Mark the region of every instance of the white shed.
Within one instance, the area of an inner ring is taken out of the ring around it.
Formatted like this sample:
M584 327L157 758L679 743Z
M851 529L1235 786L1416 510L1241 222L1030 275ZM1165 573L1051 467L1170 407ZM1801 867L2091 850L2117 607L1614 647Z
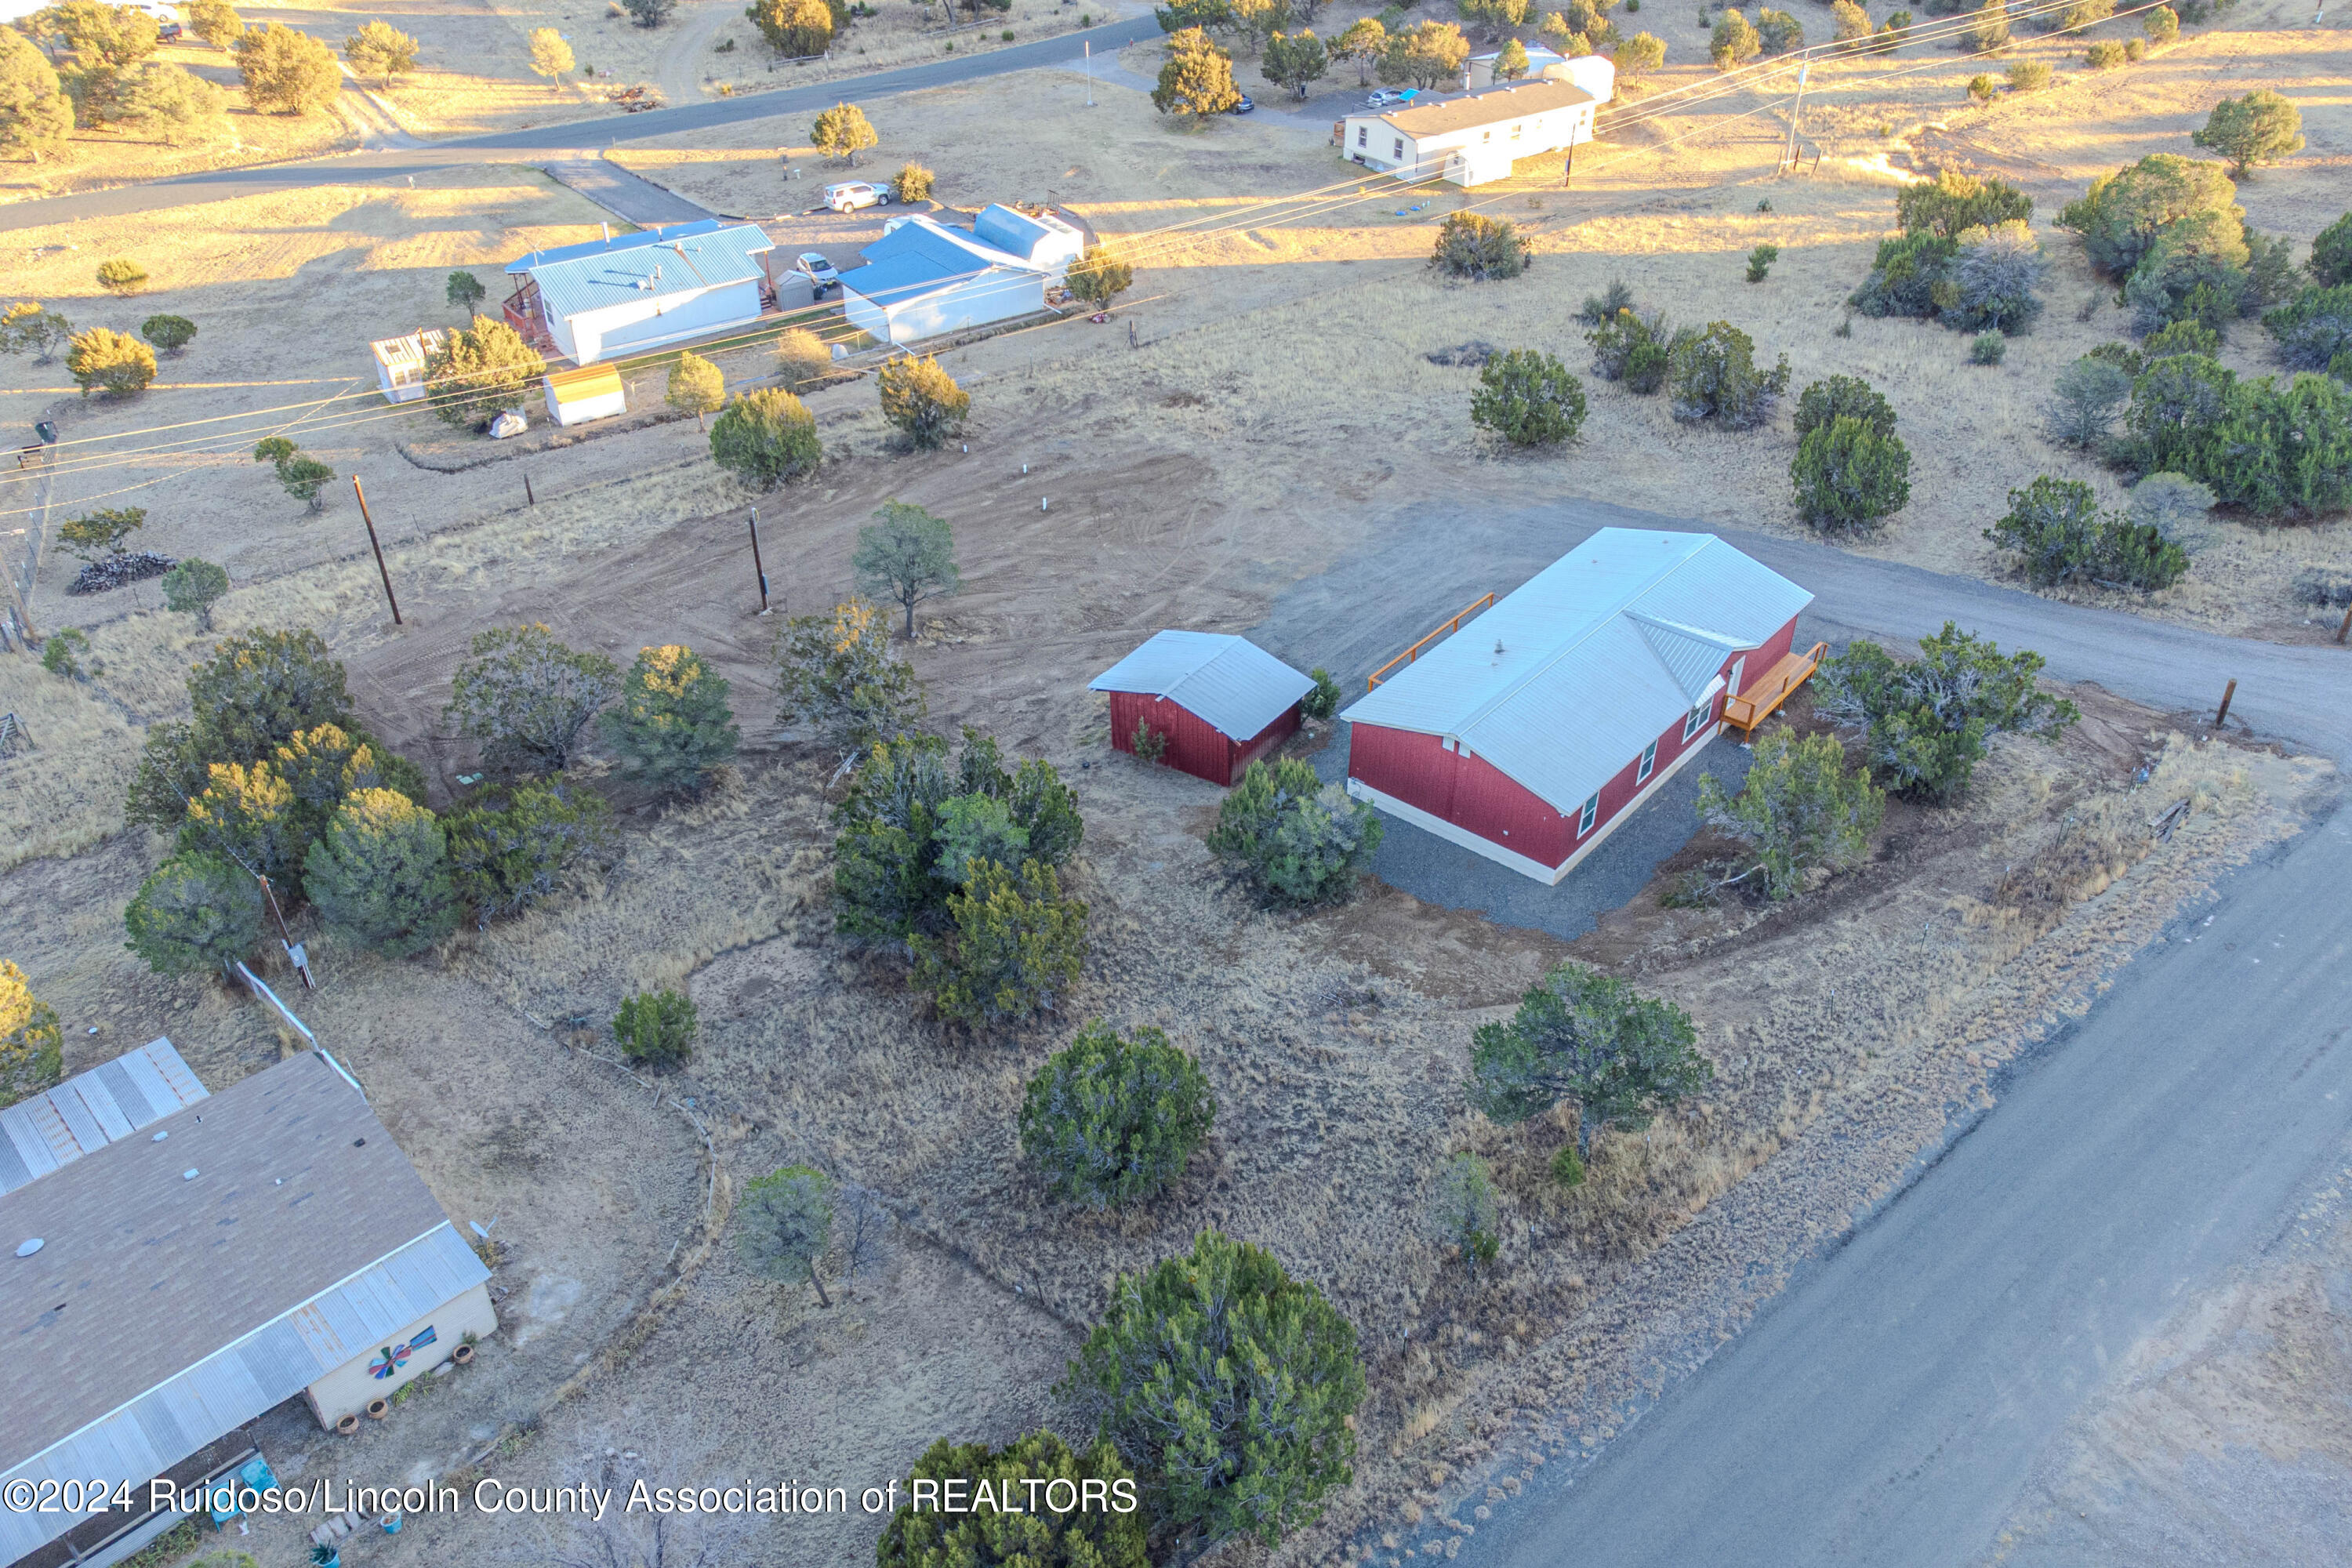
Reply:
M524 281L505 306L508 319L528 335L541 335L576 364L697 338L755 321L762 312L765 273L760 258L773 247L758 226L706 220L525 256L505 268Z
M1082 258L1085 248L1084 236L1077 228L1052 212L1029 214L992 204L977 215L972 230L974 239L1012 255L1047 273L1050 284L1063 283L1069 265Z
M1517 160L1560 151L1592 139L1595 112L1613 89L1613 66L1598 57L1586 57L1552 68L1556 74L1534 80L1522 80L1440 100L1425 100L1407 109L1349 115L1342 123L1343 153L1349 161L1412 181L1434 176L1465 187L1508 177Z
M415 401L425 396L425 371L430 359L446 342L446 334L442 329L426 329L403 336L373 342L370 346L379 379L380 391L391 402L397 404Z
M567 426L626 413L625 389L618 371L608 363L550 373L544 379L546 405L550 416L559 426Z
M1051 269L984 242L971 232L918 216L892 222L882 238L863 250L866 264L841 274L845 312L850 323L883 342L903 344L1043 311Z

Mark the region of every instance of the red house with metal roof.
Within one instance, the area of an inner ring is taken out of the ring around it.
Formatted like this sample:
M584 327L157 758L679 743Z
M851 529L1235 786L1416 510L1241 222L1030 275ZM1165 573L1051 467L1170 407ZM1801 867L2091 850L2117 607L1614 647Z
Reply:
M1160 737L1165 746L1160 761L1221 786L1230 785L1249 765L1300 727L1301 700L1315 682L1246 640L1236 636L1163 630L1092 681L1089 689L1110 693L1111 742L1116 749L1133 754L1139 727Z
M1350 721L1348 791L1394 816L1539 880L1556 884L1640 803L1702 751L1747 680L1785 690L1811 667L1792 650L1795 619L1813 595L1714 536L1605 528L1370 691L1341 715ZM1762 716L1749 704L1735 704L1734 719L1750 726Z

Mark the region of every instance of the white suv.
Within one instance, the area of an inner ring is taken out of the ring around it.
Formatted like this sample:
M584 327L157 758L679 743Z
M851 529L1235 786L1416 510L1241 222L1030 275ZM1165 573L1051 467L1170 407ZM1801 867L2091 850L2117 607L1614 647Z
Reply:
M832 210L843 213L853 212L866 207L887 205L887 195L876 186L863 182L836 183L825 187L823 194L825 205Z

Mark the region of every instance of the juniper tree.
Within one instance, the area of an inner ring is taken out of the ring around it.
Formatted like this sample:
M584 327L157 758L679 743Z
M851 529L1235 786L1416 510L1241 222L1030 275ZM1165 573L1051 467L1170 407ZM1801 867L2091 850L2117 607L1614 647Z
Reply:
M383 788L363 788L350 793L304 859L304 889L331 932L395 957L423 952L457 929L459 907L449 873L445 834L435 815L401 794Z
M950 525L921 507L892 500L875 511L873 522L861 527L851 563L860 591L898 603L905 610L905 636L913 639L915 606L926 597L954 593L961 584Z
M1042 1171L1055 1196L1100 1209L1150 1197L1181 1177L1188 1160L1206 1137L1214 1115L1215 1101L1199 1065L1156 1027L1144 1026L1126 1040L1098 1021L1081 1030L1070 1046L1052 1056L1029 1081L1019 1120L1021 1152Z
M544 624L487 629L471 639L469 661L457 668L445 718L457 732L477 741L492 765L524 772L561 773L569 764L583 732L619 691L620 675L611 660L600 654L575 650L559 642Z
M620 686L618 705L600 715L603 737L622 762L660 787L698 792L713 771L736 756L740 735L729 703L730 683L709 668L694 651L677 644L643 649Z
M263 942L266 919L263 893L255 879L225 855L181 854L168 859L144 880L124 914L129 948L159 974L174 975L220 971L258 951Z
M1643 997L1626 982L1573 963L1563 963L1528 989L1511 1020L1481 1025L1473 1036L1471 1104L1499 1124L1521 1122L1567 1100L1578 1110L1576 1145L1587 1158L1597 1132L1612 1126L1639 1131L1656 1112L1697 1093L1713 1078L1712 1065L1696 1050L1696 1030L1688 1015L1671 1002Z
M830 1243L834 1216L833 1183L829 1177L808 1166L793 1164L748 1183L738 1208L738 1248L748 1267L760 1275L782 1282L805 1278L814 1287L821 1305L830 1308L818 1266Z
M1739 876L1761 875L1768 898L1783 900L1801 890L1805 875L1816 868L1842 868L1857 863L1867 855L1869 837L1884 821L1885 794L1872 784L1867 769L1847 769L1843 747L1832 734L1821 733L1801 737L1785 725L1777 725L1755 741L1753 760L1738 794L1729 794L1711 773L1701 775L1697 811L1705 821L1747 844L1754 864Z

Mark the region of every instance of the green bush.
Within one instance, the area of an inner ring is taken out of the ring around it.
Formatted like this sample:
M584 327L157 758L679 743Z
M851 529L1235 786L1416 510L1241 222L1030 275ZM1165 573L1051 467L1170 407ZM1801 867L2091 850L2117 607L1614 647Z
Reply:
M2352 281L2329 287L2306 289L2290 303L2264 313L2263 325L2276 342L2279 358L2292 368L2325 371L2340 355L2352 351Z
M2036 292L2048 268L2041 247L2023 220L2011 219L1990 227L1978 226L1962 230L1930 293L1942 324L1950 330L1977 332L1991 328L2011 336L2029 330L2044 307Z
M459 896L472 908L478 927L487 927L491 920L522 911L554 893L586 866L613 860L618 850L609 806L593 792L529 781L508 792L497 793L451 815L446 822L452 881Z
M301 865L311 837L315 821L299 809L289 784L266 762L250 764L217 763L211 766L205 788L191 799L178 834L178 847L183 853L213 852L227 856L250 872L267 876L282 889L299 887Z
M1309 671L1315 686L1301 699L1302 717L1317 721L1329 721L1336 713L1344 695L1339 686L1324 668L1318 666Z
M1711 420L1725 429L1747 429L1765 422L1778 395L1786 390L1790 373L1786 355L1780 356L1774 370L1768 374L1756 369L1752 338L1726 321L1715 321L1699 332L1678 336L1671 349L1667 384L1675 418L1689 424Z
M1575 439L1587 411L1587 399L1580 382L1552 355L1530 349L1517 349L1489 359L1481 372L1480 385L1471 399L1471 423L1497 436L1510 445L1523 447L1557 445Z
M1860 419L1875 436L1893 436L1898 420L1895 411L1884 396L1862 378L1834 374L1808 385L1801 395L1794 415L1794 434L1801 440L1807 434L1841 417Z
M1512 1019L1481 1026L1474 1032L1469 1100L1499 1125L1525 1121L1567 1099L1580 1108L1575 1145L1583 1158L1600 1131L1612 1125L1639 1131L1657 1111L1697 1093L1712 1079L1712 1065L1696 1050L1696 1029L1687 1014L1669 1001L1643 998L1627 982L1571 963L1562 963L1528 990Z
M843 755L907 734L928 709L926 693L908 665L890 651L888 626L880 608L854 597L828 614L796 617L788 622L779 640L779 723Z
M879 1568L1150 1568L1145 1523L1135 1477L1114 1446L1103 1440L1083 1454L1074 1452L1055 1433L1041 1430L992 1452L985 1444L957 1445L940 1438L914 1463L909 1481L970 1483L974 1506L961 1513L903 1504L884 1529L876 1551ZM1045 1493L1056 1481L1071 1484L1074 1496L1093 1500L1067 1512L1025 1506L1025 1499Z
M1575 319L1586 328L1597 329L1633 309L1634 299L1631 287L1622 279L1612 279L1601 295L1586 295ZM1612 374L1607 379L1616 379Z
M449 874L445 835L434 815L398 792L365 787L346 795L322 836L310 844L304 859L303 889L331 933L396 957L425 951L457 929L459 910Z
M2104 275L2118 279L2129 277L2168 225L2201 214L2224 215L2242 222L2233 186L2221 165L2171 154L2153 154L2128 167L2095 180L2085 195L2063 209L2057 224L2080 235L2090 261Z
M2036 59L2021 59L2011 62L2006 72L2007 84L2012 93L2023 93L2040 90L2049 86L2054 74L2048 63Z
M1770 266L1778 260L1780 253L1778 246L1769 244L1761 244L1752 248L1747 258L1746 280L1751 283L1759 283L1766 280Z
M2084 50L2084 63L2089 69L2098 70L2115 68L2124 65L2128 58L2124 43L2118 41L2106 40L2090 43Z
M2306 516L2334 510L2352 501L2352 395L2334 377L2302 372L2283 385L2270 376L2244 382L2208 355L2179 354L2150 363L2135 384L2121 453L2130 465L2143 472L2173 471L2210 486L2223 504L2238 505L2256 516Z
M469 660L457 670L444 721L457 733L478 742L485 761L499 770L530 773L561 773L567 768L584 731L619 692L622 679L613 661L600 654L572 649L558 641L545 625L486 629L471 639Z
M222 970L258 951L265 939L264 895L254 879L226 856L201 853L174 856L146 879L124 913L129 949L159 974L176 975Z
M1477 1155L1465 1152L1455 1153L1442 1166L1431 1197L1431 1223L1439 1241L1453 1247L1474 1274L1478 1266L1492 1263L1499 1254L1501 1239L1500 1206L1488 1164Z
M2005 49L2011 42L2011 35L2006 0L1986 0L1975 9L1953 45L1973 56L1989 55Z
M43 1090L58 1083L62 1072L62 1031L55 1010L33 995L26 976L14 962L0 958L0 1110Z
M1756 58L1763 52L1764 45L1758 28L1749 23L1739 9L1727 9L1714 26L1710 44L1710 58L1719 71L1728 71Z
M2084 355L2059 374L2053 384L2053 397L2045 411L2046 429L2055 443L2088 450L2105 441L2116 416L2130 399L2133 376L2124 366L2095 355Z
M2304 149L2300 113L2292 101L2273 89L2259 89L2238 100L2224 99L2214 106L2204 127L2191 134L2193 143L2215 152L2228 161L2232 176L2244 177L2255 164L2272 163Z
M160 585L166 607L173 612L192 615L196 618L200 631L209 633L213 628L212 612L214 605L228 590L229 581L225 569L214 563L192 557L182 559L163 575Z
M973 860L961 888L947 898L948 935L938 939L919 935L910 940L915 963L909 984L929 994L943 1019L976 1027L1022 1021L1039 1011L1050 1011L1077 981L1087 946L1087 906L1064 895L1055 868L1038 859L1026 860L1016 874L992 860Z
M185 685L195 718L192 723L163 722L151 726L126 805L128 820L166 831L177 830L185 814L187 800L205 788L215 763L268 762L297 737L322 726L360 733L352 715L342 665L327 656L323 641L308 629L292 632L259 632L224 638L211 658L193 668ZM398 762L377 749L387 764Z
M815 472L824 455L814 417L797 396L780 388L762 388L737 395L711 422L709 443L714 464L749 486L764 491Z
M426 395L436 415L453 426L486 430L501 412L526 405L532 384L547 373L547 363L513 326L501 319L476 314L469 326L450 334L426 362L425 372Z
M1133 285L1133 268L1129 262L1105 247L1088 247L1084 255L1068 268L1065 281L1074 298L1097 310L1107 310L1117 297ZM1305 35L1311 43L1312 35Z
M821 1304L829 1306L818 1267L831 1242L834 1217L834 1184L825 1174L811 1167L793 1164L747 1183L737 1213L737 1246L747 1267L762 1277L783 1283L806 1278L815 1289Z
M891 182L892 199L901 205L912 205L929 201L935 182L935 176L932 171L919 163L909 162L898 170Z
M961 428L971 401L934 358L919 358L908 355L888 361L877 374L881 408L885 420L898 427L913 448L935 448Z
M116 258L101 263L96 272L97 281L110 293L126 297L142 291L149 280L149 274L135 261L126 258Z
M1074 795L1049 763L1034 758L1008 773L993 739L967 727L955 766L948 765L946 742L935 735L917 734L876 745L835 810L835 897L838 930L874 940L898 940L942 929L948 900L981 859L1009 867L1032 859L1058 867L1076 850L1085 831Z
M643 648L620 686L618 705L600 715L600 725L606 742L626 765L661 788L698 792L715 770L733 760L740 737L729 703L730 684L683 645Z
M1087 1337L1059 1391L1097 1423L1099 1436L1136 1461L1154 1511L1171 1530L1209 1542L1248 1535L1269 1546L1319 1518L1325 1494L1351 1483L1356 1438L1351 1419L1367 1394L1353 1328L1312 1283L1293 1280L1269 1252L1204 1229L1189 1255L1167 1258L1142 1275L1121 1274L1101 1321Z
M143 391L154 381L156 371L153 348L135 338L104 328L94 328L70 337L66 366L85 398L95 391L110 396L128 396Z
M1876 644L1859 639L1822 663L1815 680L1815 711L1864 737L1864 754L1875 778L1885 779L1891 789L1938 802L1950 802L1965 793L1992 732L2019 732L2052 739L2080 717L2073 703L2040 691L2037 677L2045 660L2029 650L2003 658L1995 644L1947 624L1937 636L1920 640L1921 658L1901 664Z
M2182 320L2169 323L2150 335L2144 345L2144 358L2147 363L2184 353L2211 356L2218 353L2221 345L2221 333L2200 321Z
M89 647L88 636L78 627L63 627L47 637L42 643L41 664L48 673L70 679L81 679L86 673L82 664Z
M2006 340L2000 332L1984 332L1974 338L1970 345L1970 362L1978 366L1997 366L2002 363L2006 350Z
M1768 8L1759 9L1755 25L1762 55L1774 56L1802 48L1804 42L1804 34L1801 23L1790 14Z
M631 1061L663 1069L681 1065L690 1057L698 1036L698 1012L691 998L677 991L666 988L633 994L621 1004L609 1026L623 1055Z
M2352 213L2347 213L2321 232L2314 240L2307 267L2312 279L2323 289L2352 283Z
M2170 44L2178 38L2179 28L2179 20L2177 13L2169 5L2158 5L2143 16L2142 26L2149 43L2158 47Z
M1696 810L1704 821L1746 844L1754 859L1741 876L1761 874L1767 896L1778 901L1801 891L1806 874L1816 868L1845 868L1865 858L1869 837L1884 821L1885 794L1872 784L1867 768L1848 770L1843 750L1834 737L1822 732L1801 738L1786 725L1776 725L1755 742L1753 759L1739 794L1730 795L1710 773L1702 775Z
M1644 395L1659 389L1669 362L1669 345L1673 335L1663 314L1638 315L1628 306L1605 317L1584 335L1594 351L1591 369L1607 381L1622 381L1631 391Z
M1263 761L1254 761L1221 805L1218 825L1207 840L1212 851L1236 861L1271 898L1296 905L1340 900L1352 892L1360 873L1368 868L1385 829L1370 804L1351 799L1339 784L1322 784L1309 762L1285 756L1270 767Z
M955 594L961 584L950 524L920 507L890 500L875 511L875 521L860 529L852 564L860 592L896 601L904 607L906 637L914 638L914 607L927 596Z
M1790 468L1798 512L1810 525L1831 534L1871 532L1908 502L1909 457L1905 444L1896 437L1878 434L1862 418L1840 416L1806 433Z
M1181 1177L1191 1156L1207 1136L1216 1110L1214 1099L1198 1064L1156 1027L1139 1027L1130 1042L1098 1022L1083 1028L1068 1047L1053 1055L1029 1081L1018 1125L1023 1154L1040 1168L1055 1197L1101 1209L1150 1197Z
M1971 100L1980 102L1989 101L1997 92L1999 85L1998 79L1988 73L1979 72L1971 76L1967 85L1967 91Z
M169 314L158 314L148 318L141 324L140 334L151 343L169 354L177 356L197 334L197 325L186 318Z
M1511 222L1472 212L1458 212L1448 216L1441 226L1429 265L1444 276L1474 282L1517 278L1525 271L1532 258L1532 243L1518 235Z

